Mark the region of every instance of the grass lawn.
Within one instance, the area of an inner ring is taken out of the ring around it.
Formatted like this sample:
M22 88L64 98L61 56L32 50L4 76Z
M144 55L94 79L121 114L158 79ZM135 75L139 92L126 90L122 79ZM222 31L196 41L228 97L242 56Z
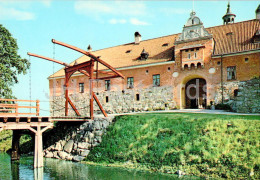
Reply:
M92 150L86 160L98 163L113 164L123 163L138 164L150 170L162 172L174 173L178 170L186 171L186 174L205 177L226 178L232 178L241 179L249 177L257 180L260 176L260 151L259 147L260 133L260 116L227 115L180 113L153 113L151 114L128 115L116 117L116 123L108 129L107 133L103 136L101 144Z

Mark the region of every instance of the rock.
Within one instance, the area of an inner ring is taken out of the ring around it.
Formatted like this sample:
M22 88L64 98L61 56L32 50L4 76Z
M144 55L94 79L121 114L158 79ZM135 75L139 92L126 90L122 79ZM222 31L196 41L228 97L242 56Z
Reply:
M186 174L186 173L180 170L177 171L178 176L182 176Z
M88 149L90 146L90 144L86 142L82 142L78 143L78 148L83 149Z
M55 146L54 150L59 151L61 151L62 150L62 146L61 146L60 142L57 142Z
M69 153L72 151L74 142L73 140L69 140L65 145L64 147L64 151L68 152Z
M101 129L100 122L99 121L95 121L94 124L94 129L99 130Z
M58 154L61 159L65 160L68 155L69 154L63 151L59 151Z
M52 158L53 157L53 153L48 151L46 151L46 153L45 157L48 158Z
M97 136L102 136L103 135L103 131L96 131L93 133Z
M71 161L72 161L73 157L72 155L68 154L68 156L66 156L66 160Z
M84 160L85 157L81 156L75 156L71 159L76 162L80 162L80 161Z
M90 151L91 150L86 150L82 151L80 155L85 157L88 156L88 155Z

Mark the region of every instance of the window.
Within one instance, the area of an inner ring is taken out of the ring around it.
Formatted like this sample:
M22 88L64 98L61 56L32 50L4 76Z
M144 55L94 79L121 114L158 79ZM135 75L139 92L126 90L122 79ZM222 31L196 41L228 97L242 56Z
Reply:
M150 73L149 72L149 70L146 70L146 74Z
M170 69L172 68L168 67L168 71L172 70Z
M110 80L105 80L105 90L108 91L110 90Z
M170 44L166 43L161 46L165 47L163 46L168 46Z
M131 51L132 50L128 50L124 53L130 53Z
M191 58L191 54L189 52L188 57L189 60Z
M249 58L245 58L245 62L248 62Z
M186 49L185 52L188 52L190 50Z
M197 58L197 52L194 53L194 58Z
M229 66L231 67L227 67L227 80L235 80L236 78L236 66Z
M192 51L194 51L193 47L191 50Z
M153 86L160 86L160 76L158 73L157 75L153 75Z
M219 61L218 60L217 65L221 65L221 62Z
M106 103L110 102L109 101L109 97L107 95L106 97Z
M238 95L238 89L235 89L234 92L234 97L237 97Z
M84 93L84 83L79 83L79 91L80 93Z
M127 80L127 88L133 88L134 86L134 78L132 77L128 77Z
M139 101L140 99L140 95L138 94L136 94L136 101Z
M200 48L196 48L197 52L199 49Z

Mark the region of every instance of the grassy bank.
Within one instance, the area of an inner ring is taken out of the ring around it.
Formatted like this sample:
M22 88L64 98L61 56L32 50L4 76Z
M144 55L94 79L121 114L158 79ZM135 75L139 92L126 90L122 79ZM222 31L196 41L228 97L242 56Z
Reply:
M259 155L260 117L254 116L240 116L222 115L167 113L149 114L125 116L117 117L115 124L111 126L106 135L104 136L101 144L92 150L86 160L102 164L120 164L134 166L133 164L137 164L150 170L162 172L174 173L179 169L191 175L221 178L243 178L251 176L254 180L260 176L259 172L260 160Z

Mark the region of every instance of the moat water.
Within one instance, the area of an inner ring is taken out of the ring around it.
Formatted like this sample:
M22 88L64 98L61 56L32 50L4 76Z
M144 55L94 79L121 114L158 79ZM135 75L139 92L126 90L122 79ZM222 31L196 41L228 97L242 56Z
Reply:
M0 180L54 180L58 179L67 180L102 180L162 180L179 179L177 175L172 175L156 173L145 172L133 170L127 170L120 168L116 168L97 166L88 165L80 163L76 163L68 161L53 159L48 158L44 160L44 167L35 169L33 167L33 156L22 156L20 160L15 162L11 162L8 154L4 153L0 153ZM197 179L199 178L183 177L180 179Z

